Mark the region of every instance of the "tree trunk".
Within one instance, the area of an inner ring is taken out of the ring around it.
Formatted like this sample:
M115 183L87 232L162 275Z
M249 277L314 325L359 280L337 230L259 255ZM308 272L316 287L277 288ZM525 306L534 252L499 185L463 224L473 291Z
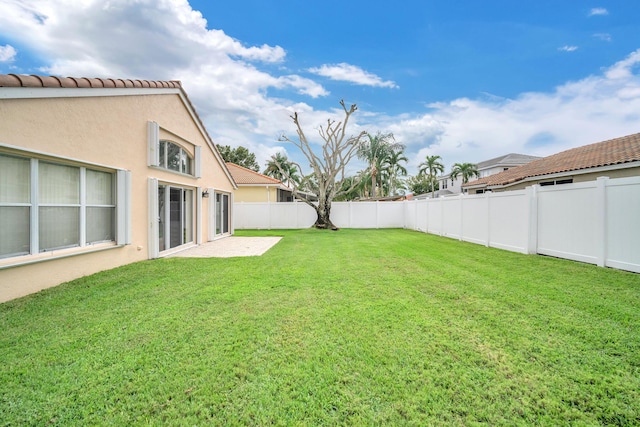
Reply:
M372 199L377 197L376 193L377 181L376 176L377 178L377 169L375 165L373 165L371 171L371 195Z
M338 230L338 228L332 223L330 218L331 202L326 200L318 202L320 203L315 207L317 215L317 220L313 226L318 229L325 229Z

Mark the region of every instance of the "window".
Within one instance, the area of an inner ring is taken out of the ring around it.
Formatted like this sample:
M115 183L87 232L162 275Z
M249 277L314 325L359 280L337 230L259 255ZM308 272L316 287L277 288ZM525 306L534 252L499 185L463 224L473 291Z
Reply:
M17 156L0 153L0 237L0 259L73 247L80 247L102 242L116 241L116 173L48 161Z
M159 167L187 174L192 174L192 159L185 150L176 144L169 141L161 140L159 142Z
M193 144L193 157L187 151L179 145L173 142L160 139L160 127L157 122L149 121L148 124L147 142L148 146L148 157L147 162L148 166L158 167L177 172L190 175L196 178L201 178L201 146ZM188 141L184 144L190 144Z
M567 178L565 179L554 180L542 182L538 183L541 187L545 186L558 185L574 183L572 178Z
M86 239L87 243L95 243L115 240L115 225L116 203L114 191L115 185L115 176L111 173L86 169L86 187L87 191L86 204Z
M30 183L30 160L22 158L0 155L0 219L0 237L0 258L30 254L30 231L29 222L31 206Z
M38 213L38 223L39 247L40 252L56 249L76 246L80 246L80 168L62 165L53 164L40 161L35 164L38 171L38 194L36 202Z

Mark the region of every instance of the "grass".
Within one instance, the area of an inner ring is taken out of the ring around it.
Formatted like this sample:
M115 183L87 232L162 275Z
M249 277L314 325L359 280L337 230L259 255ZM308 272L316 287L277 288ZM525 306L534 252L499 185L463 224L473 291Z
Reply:
M0 425L506 425L640 425L640 275L546 257L515 254L406 230L343 230L336 232L309 230L237 233L244 235L284 235L281 242L261 257L221 259L163 259L137 263L77 280L0 306Z

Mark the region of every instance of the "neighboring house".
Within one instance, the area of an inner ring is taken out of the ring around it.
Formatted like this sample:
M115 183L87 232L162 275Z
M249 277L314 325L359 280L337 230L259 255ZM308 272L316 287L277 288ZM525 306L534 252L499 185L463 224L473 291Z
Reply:
M482 178L502 172L521 165L526 164L534 160L540 159L541 157L514 153L510 153L499 157L481 162L477 164L477 169L479 173L479 178Z
M458 194L462 192L461 186L462 182L462 177L459 176L454 179L452 178L450 173L437 176L439 188L434 195L436 197L453 195ZM429 198L431 193L427 193L427 195Z
M179 81L159 81L0 75L0 302L21 296L76 278L137 261L155 258L220 237L232 234L231 213L235 183Z
M286 186L279 180L227 161L227 167L238 187L234 195L234 202L289 202L293 201L292 190Z
M479 173L479 178L483 178L492 175L500 173L507 170L530 162L541 157L513 153L512 153L481 162L477 164L477 169ZM460 175L453 180L449 174L438 176L439 186L439 190L436 195L441 196L459 194L463 192L462 178Z
M592 181L602 176L613 178L640 176L640 133L631 135L575 148L536 160L516 168L510 169L499 174L486 177L468 183L463 186L469 193L482 193L486 191L501 191L522 189L535 184L543 186L564 184L578 182Z

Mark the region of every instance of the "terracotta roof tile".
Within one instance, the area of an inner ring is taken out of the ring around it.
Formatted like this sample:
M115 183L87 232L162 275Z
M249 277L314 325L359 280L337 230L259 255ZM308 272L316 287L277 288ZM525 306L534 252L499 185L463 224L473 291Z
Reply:
M18 79L20 80L21 86L26 87L40 87L42 86L42 82L37 76L17 75Z
M76 82L77 86L80 88L91 88L91 82L89 79L85 78L73 78Z
M58 78L51 76L38 76L40 80L43 87L52 86L59 86L60 82Z
M77 86L75 80L69 77L62 77L64 78L59 78L60 83L60 87L69 88L76 88ZM51 86L46 86L49 87L57 87L53 85Z
M99 88L101 88L105 87L104 81L103 79L95 78L88 78L87 80L89 81L90 85L90 87Z
M630 135L571 149L546 157L528 163L497 174L482 178L464 185L463 187L483 185L484 186L497 186L511 184L529 178L547 175L626 163L640 161L640 133Z
M236 183L240 185L260 184L265 185L279 185L283 183L280 180L267 176L230 162L227 162L226 165Z
M9 87L20 86L20 81L16 75L7 74L4 74L0 75L0 87Z
M0 87L53 87L76 88L113 88L117 87L138 88L182 88L180 81L159 81L139 80L121 79L74 77L40 76L34 75L9 74L0 74Z

